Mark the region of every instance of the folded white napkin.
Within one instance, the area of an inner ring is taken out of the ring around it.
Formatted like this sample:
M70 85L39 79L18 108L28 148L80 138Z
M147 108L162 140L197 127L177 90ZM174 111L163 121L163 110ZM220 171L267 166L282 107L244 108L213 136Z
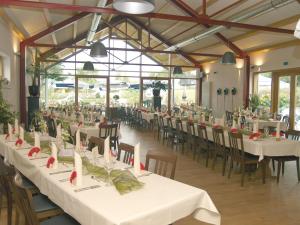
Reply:
M235 128L236 130L237 126L235 119L233 119L232 129L233 128Z
M94 115L92 111L90 114L90 120L92 123L94 119Z
M76 151L80 151L80 131L79 128L76 132L76 143L75 147Z
M9 135L8 139L11 140L12 140L12 134L13 136L12 128L11 124L8 124L8 135Z
M20 126L20 132L19 137L23 142L24 140L24 131L23 127Z
M36 132L34 132L34 147L36 147L40 148L40 135Z
M253 123L253 133L258 133L258 123L259 122L255 121Z
M14 123L15 133L15 134L19 134L19 126L18 119L15 119Z
M51 151L51 155L54 159L53 167L51 168L56 169L58 168L58 164L57 155L58 152L56 144L52 142Z
M136 176L140 174L141 170L140 172L140 143L138 143L134 148L134 172Z
M277 122L276 131L276 138L280 138L280 122Z
M238 120L238 128L241 128L241 117L239 115Z
M80 117L79 121L83 123L84 123L84 117L83 113L80 113Z
M75 170L77 175L76 178L76 186L81 186L82 184L82 160L80 156L77 152L74 152L74 163L75 167L74 170Z
M109 136L105 139L104 144L104 159L106 163L110 163L111 162L110 151L110 136Z
M205 123L205 115L203 113L201 116L201 122L204 123Z
M61 139L62 135L62 132L61 125L60 123L57 127L57 134L56 138Z
M96 161L99 156L98 146L96 146L92 149L92 153L93 161L96 162Z

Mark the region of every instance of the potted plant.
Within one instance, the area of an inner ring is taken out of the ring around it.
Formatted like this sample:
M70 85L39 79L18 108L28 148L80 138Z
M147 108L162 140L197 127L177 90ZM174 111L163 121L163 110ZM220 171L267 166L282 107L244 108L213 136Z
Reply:
M160 92L161 90L166 91L166 84L164 84L160 81L154 81L150 86L151 89L152 87L153 96L157 97L160 96Z
M254 94L250 96L249 100L249 104L252 109L252 112L255 112L258 107L259 107L260 103L260 99L258 95L256 94Z
M5 100L3 97L2 92L2 84L7 82L7 80L5 79L0 79L0 123L3 124L3 132L5 133L7 132L8 124L9 123L13 123L14 119L16 116L16 114L10 111L10 106Z
M38 96L39 94L39 87L37 83L38 77L40 73L41 69L39 64L32 64L26 68L26 74L30 76L32 80L32 82L30 86L28 86L28 88L30 96Z

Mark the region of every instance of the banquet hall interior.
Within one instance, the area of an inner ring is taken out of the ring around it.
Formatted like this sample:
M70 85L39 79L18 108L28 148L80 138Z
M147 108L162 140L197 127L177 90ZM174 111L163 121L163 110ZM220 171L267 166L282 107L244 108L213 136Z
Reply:
M226 225L300 225L300 164L300 0L59 0L0 0L0 225L199 225L203 224Z

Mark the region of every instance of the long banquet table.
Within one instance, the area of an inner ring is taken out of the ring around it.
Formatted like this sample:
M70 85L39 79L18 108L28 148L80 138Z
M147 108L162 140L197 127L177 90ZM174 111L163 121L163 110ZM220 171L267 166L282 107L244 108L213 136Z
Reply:
M280 141L276 141L276 138L272 137L262 139L255 141L251 139L246 135L243 136L244 151L259 156L260 161L266 156L300 156L300 142L283 138L282 137ZM209 141L213 141L212 127L207 126L207 133ZM229 140L227 130L224 133L225 138L226 146L229 146ZM182 121L183 131L187 133L187 121ZM195 135L198 136L197 128L197 124L195 122ZM172 119L173 127L176 127L176 119Z
M9 162L13 165L27 177L40 189L41 193L46 195L66 212L76 219L80 224L85 225L167 225L192 214L196 219L205 222L218 225L220 224L220 215L218 211L206 191L179 182L154 174L148 176L140 177L139 180L145 184L142 189L124 195L120 195L113 186L108 186L103 183L100 188L92 189L80 192L74 192L79 187L74 187L68 182L62 182L58 181L69 177L70 172L51 175L50 173L62 171L71 170L71 166L60 163L58 169L47 169L45 165L48 159L40 156L48 156L44 153L40 153L37 159L30 160L27 155L30 146L24 146L28 148L16 149L13 142L6 142L2 134L0 137L0 154L8 159ZM85 175L83 178L83 183L82 187L89 187L92 185L99 185L98 181L94 180L91 176ZM117 168L123 168L129 166L117 161ZM98 163L101 164L101 158ZM89 152L84 153L89 155Z

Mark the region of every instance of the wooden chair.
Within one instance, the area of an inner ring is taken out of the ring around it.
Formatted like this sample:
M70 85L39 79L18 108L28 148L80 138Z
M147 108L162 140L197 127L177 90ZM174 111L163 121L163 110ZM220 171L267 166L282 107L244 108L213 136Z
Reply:
M224 132L223 128L212 128L212 129L214 144L212 149L213 153L213 160L212 169L214 169L218 157L222 158L223 159L222 170L222 174L224 177L225 173L226 163L229 155L229 151L226 148L225 141Z
M186 142L186 134L184 132L182 122L181 120L177 119L176 122L176 128L175 132L173 127L172 125L173 130L173 134L171 134L169 138L173 141L172 144L172 148L173 146L174 141L176 145L176 150L178 145L181 145L182 154L184 154L184 146ZM172 124L171 118L170 120L170 124Z
M284 174L284 170L285 162L290 161L295 161L296 163L297 174L298 178L298 183L300 180L299 161L299 157L293 156L280 156L278 157L271 157L273 166L273 171L275 170L274 165L274 161L276 161L278 162L277 173L277 182L278 184L281 170L282 167L282 175ZM296 141L300 141L300 131L294 130L289 130L285 132L286 138L292 140Z
M173 154L169 153L169 154L161 152L155 151L148 151L147 155L146 156L146 162L145 169L148 170L149 170L150 165L150 161L154 160L155 162L154 169L154 173L161 175L166 177L167 176L171 179L174 179L175 175L176 166L177 160L177 156ZM171 170L168 176L168 169L169 165L171 166Z
M45 197L43 203L45 207L46 203L47 205L51 205L56 206L57 209L59 213L53 214L49 213L44 215L44 217L41 217L36 209L37 205L36 206L35 201L31 194L29 190L25 188L21 185L21 179L18 173L17 173L12 182L12 185L15 195L16 202L18 209L22 211L24 216L25 216L26 225L81 225L69 216L65 214L62 214L62 210L58 208L55 204Z
M98 146L98 150L99 154L103 155L104 153L104 141L106 140L98 137L91 136L89 139L88 147L88 151L89 149L90 151L96 146Z
M193 159L197 158L196 157L197 150L196 150L198 139L198 137L196 136L194 124L193 122L188 122L186 123L187 129L187 143L190 147L190 148L193 152Z
M118 155L117 160L121 161L122 152L124 152L123 158L122 162L128 164L132 164L132 160L130 159L133 159L134 155L134 146L128 144L122 143L120 143L118 147Z
M259 163L263 164L262 165L262 171L263 175L262 177L263 183L265 183L266 167L265 159L260 162L259 161L259 157L248 153L244 153L243 137L242 133L237 133L229 132L228 135L229 135L230 155L230 165L229 169L228 178L230 178L231 173L233 166L233 162L235 162L239 164L241 168L242 175L241 180L241 186L245 185L244 184L244 179L246 167L247 167L248 171L250 173L251 165L255 166Z
M164 118L161 116L159 116L160 127L160 131L162 134L163 143L164 145L164 141L167 139L168 131L168 127L166 123L165 125Z
M201 152L205 152L206 156L206 167L208 167L208 163L210 154L210 146L208 138L206 126L204 125L198 124L197 127L199 142L199 146L198 161L199 161Z

